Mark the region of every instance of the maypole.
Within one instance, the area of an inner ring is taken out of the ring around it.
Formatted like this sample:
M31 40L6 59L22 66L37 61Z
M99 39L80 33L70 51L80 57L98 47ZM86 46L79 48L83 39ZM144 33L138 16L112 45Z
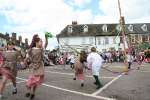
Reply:
M121 27L122 40L123 44L124 51L125 59L125 74L127 74L128 70L128 69L127 65L128 67L127 63L127 59L126 54L127 56L126 51L126 47L125 43L128 41L126 41L125 30L125 23L124 16L122 16L120 2L120 0L118 0L118 5L120 18L119 22Z

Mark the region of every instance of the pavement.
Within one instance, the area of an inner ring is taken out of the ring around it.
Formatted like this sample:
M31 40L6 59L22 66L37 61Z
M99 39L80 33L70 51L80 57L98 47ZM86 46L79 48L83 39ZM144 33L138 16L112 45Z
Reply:
M135 63L132 65L132 69L133 70L129 71L128 75L124 75L124 73L120 73L124 71L124 64L122 63L113 63L111 64L105 64L104 67L110 70L110 71L103 69L101 69L100 74L100 79L103 85L103 87L98 90L97 90L95 85L93 84L94 80L92 76L91 71L87 70L84 71L85 75L85 86L83 87L80 86L80 81L78 80L73 80L74 72L68 65L64 66L65 65L46 66L45 69L45 80L43 84L37 89L36 95L34 100L150 100L150 64L145 64L145 63L141 66ZM12 86L8 81L6 88L4 92L4 96L3 100L30 100L24 96L27 91L25 86L25 82L27 78L31 73L31 71L29 70L18 71L17 84L18 90L18 94L14 95L11 94ZM140 70L137 70L138 65L140 68ZM116 71L119 73L113 73L113 71L116 72Z

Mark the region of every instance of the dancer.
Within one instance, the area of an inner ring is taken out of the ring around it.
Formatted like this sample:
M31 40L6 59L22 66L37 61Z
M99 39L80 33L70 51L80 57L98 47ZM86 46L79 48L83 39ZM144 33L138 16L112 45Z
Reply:
M81 87L85 86L84 85L84 75L83 71L84 67L84 62L86 62L87 55L86 55L85 51L81 51L80 55L75 61L74 67L75 71L75 75L74 80L79 79L81 82Z
M48 38L45 34L45 39L46 39L44 48L42 48L42 40L37 36L39 35L34 35L32 41L28 54L28 56L31 60L31 64L29 65L30 69L31 67L33 71L32 75L30 75L27 81L27 84L26 84L28 92L27 92L25 96L28 97L30 97L30 100L34 99L35 95L35 92L38 86L41 85L44 80L44 65L43 58L44 54L43 56L44 52L43 54L45 48L47 47L48 42Z
M92 71L93 77L94 77L96 82L93 83L98 86L97 87L96 89L98 89L102 87L102 85L99 79L99 72L101 68L103 60L102 60L101 56L97 53L96 52L96 48L94 47L91 48L91 52L88 56L87 59L88 67L93 70Z
M21 54L16 50L14 50L14 46L15 46L13 42L9 41L7 44L7 49L2 51L3 59L3 63L0 67L0 74L2 75L2 79L0 83L0 98L2 98L2 95L6 84L8 79L10 79L13 84L13 89L12 94L17 94L16 80L17 72L17 67L16 69L17 62L21 56Z
M74 69L75 58L73 53L72 52L69 58L70 60L70 68Z
M128 69L131 69L131 65L133 60L133 57L130 52L127 52L127 56L126 54L128 65Z

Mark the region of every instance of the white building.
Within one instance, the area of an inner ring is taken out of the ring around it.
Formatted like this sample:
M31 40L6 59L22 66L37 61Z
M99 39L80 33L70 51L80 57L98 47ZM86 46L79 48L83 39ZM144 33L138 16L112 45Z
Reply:
M123 44L121 36L121 29L119 24L85 24L77 24L77 22L73 22L73 24L71 25L66 26L61 32L61 33L57 35L57 38L59 42L59 46L61 51L63 52L74 51L74 49L78 50L79 51L84 50L82 49L86 50L90 49L90 47L94 46L96 47L98 51L110 50L115 49L115 50L122 49L123 51ZM126 32L130 34L141 34L141 32L139 33L134 31L134 28L131 27L131 24L127 24L125 25L126 29ZM139 24L135 24L132 26L139 26ZM126 46L127 49L127 43L125 40Z

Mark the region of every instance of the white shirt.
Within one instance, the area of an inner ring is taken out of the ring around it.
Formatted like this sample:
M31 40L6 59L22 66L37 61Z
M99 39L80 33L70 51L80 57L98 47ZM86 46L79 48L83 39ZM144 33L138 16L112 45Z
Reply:
M102 65L103 60L99 54L94 52L93 52L89 54L87 58L88 67L92 69L92 74L95 75L99 75L99 72Z
M93 66L100 66L102 64L103 60L99 54L97 53L90 53L87 58L88 65L89 64L91 64Z
M69 58L71 63L74 63L75 61L74 55L70 55L70 57Z
M126 55L127 59L127 62L132 62L133 58L133 56L128 54Z

